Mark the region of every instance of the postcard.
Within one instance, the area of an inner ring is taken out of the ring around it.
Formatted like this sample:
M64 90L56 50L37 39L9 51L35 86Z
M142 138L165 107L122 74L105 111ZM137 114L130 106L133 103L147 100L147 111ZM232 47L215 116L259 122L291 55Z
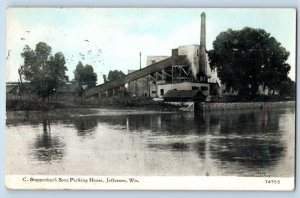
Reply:
M5 151L5 184L8 189L60 189L171 190L262 190L291 191L295 186L295 148L296 10L291 8L251 8L72 8L12 8L7 8L6 39L6 112Z

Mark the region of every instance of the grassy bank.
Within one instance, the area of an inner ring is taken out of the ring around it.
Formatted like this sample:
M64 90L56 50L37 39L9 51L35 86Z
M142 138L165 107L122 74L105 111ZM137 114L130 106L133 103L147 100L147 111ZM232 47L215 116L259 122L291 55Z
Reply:
M180 109L180 106L177 106L159 101L155 101L149 98L114 98L92 99L59 99L61 100L50 99L50 101L44 101L25 98L21 99L16 99L8 98L6 101L6 111L46 111L58 109L64 109L87 108L106 108L129 109L142 109L146 110L169 111L176 111ZM205 103L205 107L201 107L200 109L209 109L213 110L222 109L235 109L248 108L251 106L262 106L266 102L269 104L276 104L285 103L282 105L293 103L295 101L285 100L281 98L267 97L261 98L256 98L249 101L244 100L240 101L235 97L227 98L225 97L220 100L215 99L209 103Z
M58 109L63 109L84 108L119 108L134 109L136 108L148 110L169 111L175 111L179 109L179 107L170 104L166 104L162 102L156 101L149 99L115 99L111 98L107 99L103 99L99 100L93 99L71 100L56 100L44 101L29 99L6 99L6 111L46 111Z
M57 109L68 108L70 107L70 104L63 102L57 102L51 101L49 102L36 100L26 99L7 99L6 102L6 110L11 111L23 111L21 110L28 111L39 111L37 110L45 111L53 109Z

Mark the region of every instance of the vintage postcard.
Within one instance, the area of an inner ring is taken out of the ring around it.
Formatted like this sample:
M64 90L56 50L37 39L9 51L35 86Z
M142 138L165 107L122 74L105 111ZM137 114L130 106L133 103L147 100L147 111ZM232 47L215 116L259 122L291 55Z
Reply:
M5 184L8 189L115 189L150 190L293 190L295 185L295 148L296 10L291 8L285 9L266 9L144 8L8 8L6 30L6 81Z

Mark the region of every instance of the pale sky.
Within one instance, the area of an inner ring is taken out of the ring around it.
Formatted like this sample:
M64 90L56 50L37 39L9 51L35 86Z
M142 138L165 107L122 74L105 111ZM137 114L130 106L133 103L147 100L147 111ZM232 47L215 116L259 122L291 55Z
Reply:
M254 28L262 28L268 32L290 52L288 62L291 66L289 77L295 81L295 57L296 35L296 10L292 9L190 9L143 9L133 8L135 9L81 8L77 9L73 8L56 9L52 8L15 8L7 10L7 41L6 56L8 56L6 78L9 82L18 80L17 68L24 63L21 56L24 46L29 45L33 50L38 42L45 42L52 47L52 53L61 52L65 55L68 77L73 80L73 72L78 62L92 65L98 76L98 84L103 83L102 74L108 74L109 70L122 70L126 75L128 70L139 69L139 52L142 52L142 67L146 66L146 57L153 55L171 55L171 49L182 45L199 44L200 40L200 13L206 12L206 37L207 50L212 49L212 44L218 34L228 29L239 30L246 26Z

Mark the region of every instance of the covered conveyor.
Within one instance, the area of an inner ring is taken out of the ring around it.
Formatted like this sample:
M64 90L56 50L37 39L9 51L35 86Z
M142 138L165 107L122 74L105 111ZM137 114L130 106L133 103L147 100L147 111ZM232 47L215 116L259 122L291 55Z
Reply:
M90 89L86 90L85 95L86 97L90 97L104 92L114 88L116 88L143 77L166 68L176 65L183 65L187 64L186 57L186 56L182 55L184 56L174 56L148 66L144 68L131 73L116 80L107 82Z

